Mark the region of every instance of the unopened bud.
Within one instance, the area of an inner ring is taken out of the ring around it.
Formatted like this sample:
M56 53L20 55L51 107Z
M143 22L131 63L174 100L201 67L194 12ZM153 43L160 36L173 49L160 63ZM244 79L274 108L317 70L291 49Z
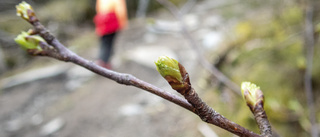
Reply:
M20 45L23 49L35 49L41 51L42 49L40 45L38 44L41 42L45 42L45 40L41 37L37 35L31 35L28 33L23 31L21 34L20 34L14 39L16 43Z
M181 75L178 61L177 61L174 59L170 58L166 56L161 56L161 58L160 56L156 62L155 60L155 63L157 67L158 72L165 78L167 76L171 76L171 77L176 79L178 81L182 83L182 82L183 79Z
M19 16L26 20L29 20L30 17L28 16L30 15L34 15L34 12L32 7L27 2L23 1L18 5L16 5L17 12L17 16ZM29 14L28 13L29 11Z
M253 112L253 110L257 103L262 102L263 104L264 98L263 94L259 87L252 83L248 82L242 82L241 87L242 94L247 104L250 108Z

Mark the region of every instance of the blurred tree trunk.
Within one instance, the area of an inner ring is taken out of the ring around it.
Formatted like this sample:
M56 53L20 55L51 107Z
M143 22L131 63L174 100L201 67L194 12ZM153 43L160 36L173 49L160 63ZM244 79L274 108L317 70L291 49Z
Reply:
M139 0L138 11L137 9L136 16L138 18L145 18L146 16L147 11L149 3L149 0Z

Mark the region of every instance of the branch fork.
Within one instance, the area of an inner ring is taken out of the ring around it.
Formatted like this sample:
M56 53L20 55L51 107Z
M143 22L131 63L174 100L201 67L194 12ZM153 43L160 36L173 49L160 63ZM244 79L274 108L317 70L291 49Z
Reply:
M182 95L183 95L186 100L192 105L195 112L204 122L210 123L226 130L237 135L241 136L260 137L260 136L245 128L231 121L224 117L209 106L200 98L192 86L190 82L190 79L188 74L184 66L174 59L164 56L162 56L158 58L158 59L155 63L160 74L164 77L174 90L175 90Z

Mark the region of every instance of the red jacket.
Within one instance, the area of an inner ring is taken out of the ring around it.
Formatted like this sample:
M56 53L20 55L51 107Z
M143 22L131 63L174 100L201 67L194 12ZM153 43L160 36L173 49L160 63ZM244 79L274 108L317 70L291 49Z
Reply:
M100 13L96 14L94 18L94 22L96 27L95 32L96 30L97 35L102 36L108 34L110 34L116 32L120 28L118 19L115 12L111 12L107 13Z

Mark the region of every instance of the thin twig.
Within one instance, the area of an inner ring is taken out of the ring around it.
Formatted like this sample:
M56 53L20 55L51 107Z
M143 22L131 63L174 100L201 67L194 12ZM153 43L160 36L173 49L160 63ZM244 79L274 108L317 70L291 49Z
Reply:
M312 88L312 72L314 48L315 39L314 38L313 16L313 4L312 0L308 0L307 3L306 11L305 16L305 40L306 56L307 64L304 78L305 90L307 103L309 110L309 119L311 123L311 136L314 137L319 137L318 126L317 128L316 119L316 111L314 105L313 93Z
M256 137L260 137L260 136L245 128L227 119L205 104L198 96L190 85L190 90L184 94L188 101L174 94L168 92L153 85L143 81L129 74L119 73L99 66L94 63L83 58L74 53L68 49L62 44L51 34L47 30L39 21L31 10L27 12L29 18L23 18L33 25L34 29L31 35L36 34L40 35L45 41L38 42L42 50L34 49L27 50L30 54L34 55L51 57L62 61L71 62L79 65L100 75L115 81L121 84L134 86L147 91L163 98L184 108L200 116L201 119L205 121L216 125L230 132L240 136Z
M271 126L268 120L267 115L263 107L263 103L259 103L255 108L253 111L254 116L260 130L261 136L266 137L272 137L272 131Z
M217 126L222 128L236 135L241 136L256 137L260 137L260 135L256 134L249 130L231 121L223 116L217 112L212 108L205 103L198 95L192 86L190 82L190 79L188 74L184 67L183 67L179 62L177 66L162 69L162 66L166 66L171 62L175 62L168 59L167 58L167 62L164 57L163 60L162 58L158 63L158 71L163 74L167 74L166 75L162 75L168 82L171 86L172 88L185 97L190 104L194 107L195 111L196 114L205 122L210 123ZM177 70L179 70L179 75L171 73L165 73L161 71L168 71L168 69ZM269 137L271 136L266 136Z
M182 12L180 11L179 10L174 4L167 0L157 0L157 1L169 10L179 22L181 25L181 34L188 40L190 45L195 49L196 53L197 53L198 59L203 67L206 69L213 75L221 82L228 87L238 95L241 95L240 86L236 84L232 81L220 71L212 64L205 58L204 54L200 48L200 47L194 39L193 37L188 30L182 18L183 16Z
M121 84L133 86L147 91L161 97L186 109L193 112L194 110L192 106L184 99L176 95L166 91L151 84L137 78L130 74L126 74L120 73L110 70L105 69L101 67L90 61L86 60L79 56L75 55L74 56L70 58L70 61L86 68L100 75L113 80Z
M72 62L88 69L95 73L105 77L113 80L121 84L134 86L147 91L163 98L184 108L193 112L194 110L192 106L184 99L176 95L159 88L151 84L141 80L129 74L121 73L106 69L97 65L91 61L89 61L79 56L68 49L61 43L51 34L47 30L39 21L35 16L29 16L33 17L28 21L34 26L34 32L38 34L45 39L47 43L39 43L44 51L37 55L47 56L55 58L59 60L68 62ZM31 53L33 56L37 54ZM47 47L51 47L52 45L53 49Z
M187 13L191 10L194 5L195 7L195 3L196 5L197 0L188 0L182 7L180 11L181 11L182 14L186 14Z
M245 128L227 119L204 103L198 96L194 91L195 94L188 94L186 98L196 98L195 102L196 101L202 101L192 105L188 101L176 95L166 91L146 82L139 79L129 74L120 73L100 67L91 61L86 60L67 49L63 45L57 44L61 42L57 42L55 47L60 47L60 49L64 54L58 55L60 54L53 53L52 55L51 51L47 55L66 62L72 62L88 69L100 75L113 80L121 84L134 86L147 91L163 98L184 108L200 116L200 118L206 122L216 125L230 132L240 136L256 137L260 137L260 136ZM198 107L204 105L206 106L202 108Z
M188 101L190 103L196 108L196 111L199 117L204 121L218 126L226 130L239 136L258 137L260 137L260 135L256 134L249 130L231 121L220 114L213 109L204 102L201 99L193 88L190 88L184 95L184 96Z
M272 137L272 131L271 126L267 117L267 115L264 109L264 103L265 101L263 92L259 89L261 88L259 87L254 84L250 82L242 82L241 87L243 97L246 102L247 105L253 114L258 125L260 132L263 137Z

